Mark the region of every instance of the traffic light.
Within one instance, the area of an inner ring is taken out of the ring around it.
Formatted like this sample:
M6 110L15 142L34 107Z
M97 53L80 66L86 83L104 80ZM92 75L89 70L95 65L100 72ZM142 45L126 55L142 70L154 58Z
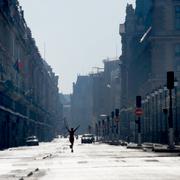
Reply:
M111 118L114 119L114 111L112 111L111 114Z
M141 96L136 96L136 107L140 108L141 106Z
M167 71L167 88L169 89L173 89L174 87L174 72L173 71L169 71L168 73Z
M102 125L104 126L105 125L105 121L103 119L102 121Z
M117 119L119 116L119 109L115 109L115 115Z

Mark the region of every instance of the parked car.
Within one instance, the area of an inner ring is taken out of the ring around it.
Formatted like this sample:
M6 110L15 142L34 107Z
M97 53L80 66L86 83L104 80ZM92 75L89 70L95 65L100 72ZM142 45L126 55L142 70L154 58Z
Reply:
M82 135L81 139L81 143L92 143L96 140L95 139L93 134L86 134Z
M125 141L121 140L120 143L121 146L127 146L129 144Z
M27 137L26 141L26 145L29 146L38 146L39 145L39 141L36 136L30 136L28 137Z

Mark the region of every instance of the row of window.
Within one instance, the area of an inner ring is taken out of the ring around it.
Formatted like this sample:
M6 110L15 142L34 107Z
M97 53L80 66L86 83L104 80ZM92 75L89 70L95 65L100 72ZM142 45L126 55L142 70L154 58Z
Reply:
M180 5L176 6L175 7L175 28L178 30L180 30Z
M180 57L180 44L176 44L175 47L175 57Z
M175 60L174 64L174 68L178 71L180 71L180 59L179 61L180 55L180 43L178 44L176 44L175 47L174 51L175 59L173 60Z

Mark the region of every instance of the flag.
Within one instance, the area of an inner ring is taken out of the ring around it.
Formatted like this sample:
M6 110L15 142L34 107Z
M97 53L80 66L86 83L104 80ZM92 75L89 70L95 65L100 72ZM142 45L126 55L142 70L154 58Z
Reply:
M19 73L21 72L19 71L21 71L23 67L23 64L18 58L13 66L15 70Z

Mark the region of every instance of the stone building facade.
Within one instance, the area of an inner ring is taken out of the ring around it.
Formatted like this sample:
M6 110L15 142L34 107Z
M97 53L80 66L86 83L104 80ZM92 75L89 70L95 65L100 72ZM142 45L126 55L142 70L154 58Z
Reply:
M51 68L42 58L39 52L30 30L27 26L24 17L24 13L17 0L0 0L0 148L7 148L9 147L23 145L27 136L36 135L42 141L50 140L55 134L59 127L59 122L61 118L60 104L60 100L58 92L58 77L53 72Z
M180 79L179 73L180 29L180 1L176 0L136 0L136 7L134 10L133 6L128 4L127 6L125 23L120 25L120 34L122 38L122 54L119 60L122 62L122 66L121 66L123 74L122 98L123 106L126 107L126 112L128 116L126 116L126 121L130 122L133 118L127 118L133 116L134 111L135 97L140 94L146 101L147 95L148 95L164 86L166 83L166 75L167 71L174 71L176 79ZM157 126L152 126L150 131L158 131L158 114L155 110L151 113L156 115L151 115L151 119L155 119L152 117L157 117L155 121L156 121ZM160 109L158 113L162 113L162 109Z

